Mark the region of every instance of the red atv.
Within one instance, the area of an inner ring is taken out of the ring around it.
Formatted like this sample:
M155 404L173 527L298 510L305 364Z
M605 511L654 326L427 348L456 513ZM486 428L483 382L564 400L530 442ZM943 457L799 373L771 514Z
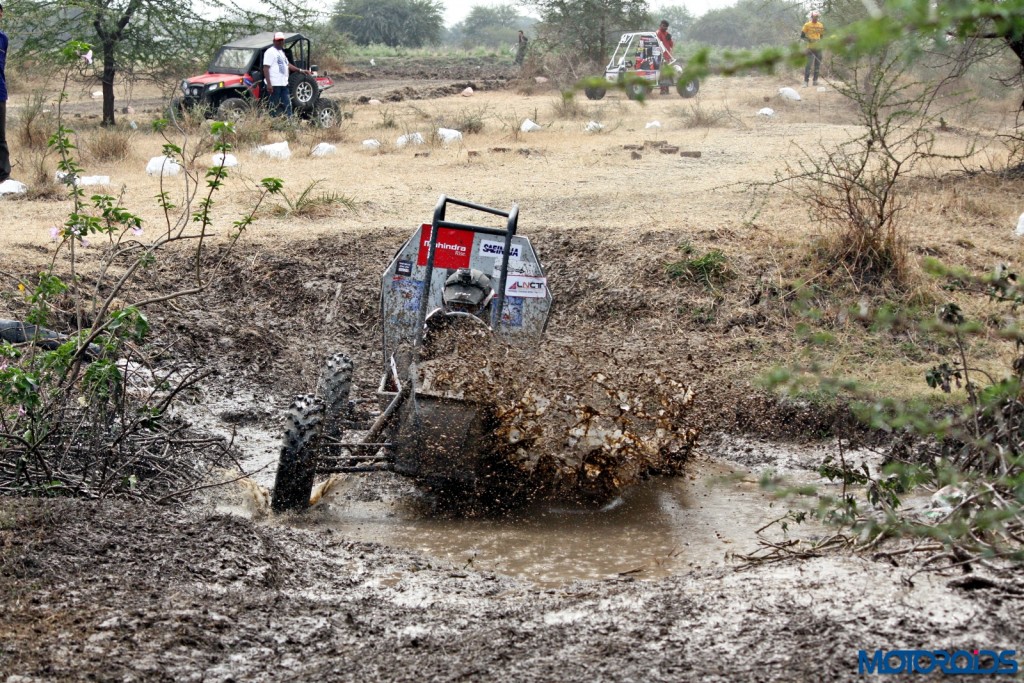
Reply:
M273 43L273 33L266 32L231 41L220 48L204 74L183 80L180 86L183 96L175 102L181 109L203 107L208 116L235 120L267 96L263 76L263 54ZM317 65L311 64L311 45L309 39L298 33L285 34L284 50L290 62L301 69L312 70L313 76L297 72L290 73L289 88L294 114L321 127L333 127L341 121L341 109L335 101L320 97L321 93L334 84L328 75L319 75Z

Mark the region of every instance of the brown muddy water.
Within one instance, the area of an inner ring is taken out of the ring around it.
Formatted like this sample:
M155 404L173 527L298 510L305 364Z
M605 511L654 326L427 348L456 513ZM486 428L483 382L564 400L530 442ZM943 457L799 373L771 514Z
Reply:
M512 575L543 586L557 586L576 580L613 578L626 575L641 578L657 578L697 568L726 563L733 553L747 553L757 548L757 529L773 516L773 500L759 489L757 482L721 463L701 462L698 475L650 480L634 488L602 508L567 507L548 503L536 505L501 518L439 518L424 511L414 496L366 501L360 491L368 483L351 478L324 495L315 514L317 524L328 526L355 540L375 542L419 552L454 570L469 569Z
M452 571L475 570L515 576L542 586L559 586L578 580L609 579L623 576L651 579L737 562L735 557L758 549L759 530L792 506L761 489L758 478L769 470L795 482L824 484L813 471L824 455L823 447L804 447L724 435L710 436L703 454L688 464L685 476L652 479L630 489L602 509L539 503L508 516L476 518L436 516L411 481L389 473L336 476L317 505L304 515L269 518L271 522L334 529L353 541L371 542L421 553L432 566L448 568ZM189 419L230 438L246 457L243 466L252 474L251 494L241 504L229 495L215 505L221 511L248 516L265 516L280 444L280 434L260 423L228 426L216 417L235 401L222 405L197 406L188 411ZM785 537L777 524L759 536L776 541ZM822 531L804 523L797 532L803 537Z

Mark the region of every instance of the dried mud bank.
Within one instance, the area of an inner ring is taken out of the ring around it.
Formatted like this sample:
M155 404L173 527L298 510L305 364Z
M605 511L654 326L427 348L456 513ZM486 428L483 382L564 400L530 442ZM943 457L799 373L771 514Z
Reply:
M288 521L253 521L229 515L138 508L114 503L4 500L0 509L0 586L6 607L0 614L0 672L6 681L94 680L218 681L349 680L453 680L584 681L603 680L700 681L853 680L858 649L1012 646L1022 638L1020 594L992 587L973 590L951 587L949 577L918 576L911 587L900 582L900 570L859 557L836 557L736 571L730 568L694 572L654 582L630 580L578 582L545 591L499 575L480 573L374 544L351 542L335 531L290 526Z

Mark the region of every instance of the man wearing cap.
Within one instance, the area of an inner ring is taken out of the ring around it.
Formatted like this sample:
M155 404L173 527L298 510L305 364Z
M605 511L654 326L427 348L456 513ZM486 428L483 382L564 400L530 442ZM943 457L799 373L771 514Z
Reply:
M804 24L802 28L800 39L807 42L807 60L804 77L804 86L807 87L813 64L813 84L817 86L819 77L819 70L822 58L822 52L818 45L825 32L825 28L819 20L820 13L816 10L811 12L809 21Z
M263 61L264 80L269 98L269 103L272 114L283 112L288 118L292 117L292 108L289 90L289 72L311 73L310 71L301 69L290 63L284 51L285 34L278 32L274 34L273 45L265 51Z
M0 182L4 182L10 177L11 169L9 149L6 139L6 108L8 97L5 74L5 67L9 44L9 40L6 34L0 29ZM3 20L3 6L0 4L0 20Z

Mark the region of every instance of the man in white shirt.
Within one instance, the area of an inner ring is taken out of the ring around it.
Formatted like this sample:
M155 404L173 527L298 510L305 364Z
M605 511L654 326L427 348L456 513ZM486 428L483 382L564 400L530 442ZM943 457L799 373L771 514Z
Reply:
M283 49L285 37L283 33L278 32L274 34L273 45L264 52L263 63L264 80L269 98L270 113L283 113L291 119L293 113L288 85L290 72L312 73L307 70L303 70L290 63Z

